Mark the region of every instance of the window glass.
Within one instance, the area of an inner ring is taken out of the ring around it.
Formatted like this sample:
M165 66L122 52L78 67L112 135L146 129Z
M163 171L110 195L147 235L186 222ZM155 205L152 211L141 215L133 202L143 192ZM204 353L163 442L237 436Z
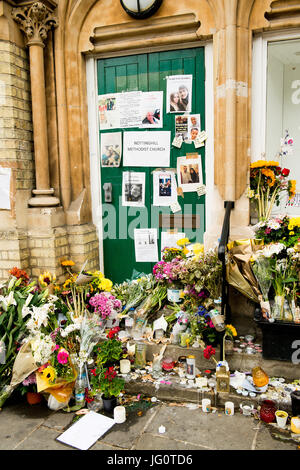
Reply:
M286 194L282 195L280 206L274 209L273 214L281 214L286 213L292 216L300 215L300 39L295 40L270 42L268 46L267 85L267 105L266 128L266 159L279 161L281 167L290 169L290 173L289 178L297 181L297 192L295 198L287 203L288 199ZM281 144L281 139L285 137L286 131L293 140L292 153L285 155L278 155Z

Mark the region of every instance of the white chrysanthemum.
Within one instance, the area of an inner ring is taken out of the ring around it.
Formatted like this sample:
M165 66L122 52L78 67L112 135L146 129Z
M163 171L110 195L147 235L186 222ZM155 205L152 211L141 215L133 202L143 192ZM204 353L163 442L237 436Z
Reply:
M31 339L31 347L34 359L37 364L41 364L42 365L49 361L50 358L54 347L55 345L50 336L47 336L41 333L40 333Z
M271 218L268 222L267 226L273 230L277 230L281 228L281 225L276 221L272 219Z
M60 333L62 337L66 337L71 333L74 331L76 331L80 330L80 325L75 323L74 324L68 325L65 329L61 329L61 331Z

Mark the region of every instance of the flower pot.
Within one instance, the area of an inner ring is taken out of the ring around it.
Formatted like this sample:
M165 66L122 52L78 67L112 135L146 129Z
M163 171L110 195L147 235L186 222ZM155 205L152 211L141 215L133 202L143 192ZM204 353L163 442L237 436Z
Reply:
M103 406L103 410L109 413L113 413L114 408L117 406L117 398L115 397L111 397L107 398L103 396L102 395Z
M27 392L26 395L26 397L28 404L33 405L40 403L42 400L42 395L40 393L34 392Z

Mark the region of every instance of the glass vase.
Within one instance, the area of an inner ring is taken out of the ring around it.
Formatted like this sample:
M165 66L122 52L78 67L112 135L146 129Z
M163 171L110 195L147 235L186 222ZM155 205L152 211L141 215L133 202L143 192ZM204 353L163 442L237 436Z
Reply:
M272 311L272 317L276 320L282 320L283 318L284 297L283 295L276 295L274 299L274 301Z

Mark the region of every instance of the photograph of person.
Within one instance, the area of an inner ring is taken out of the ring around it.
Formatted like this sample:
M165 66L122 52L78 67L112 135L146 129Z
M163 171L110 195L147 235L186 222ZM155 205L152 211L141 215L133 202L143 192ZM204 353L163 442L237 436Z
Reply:
M172 194L171 175L166 176L163 174L159 176L159 196L162 197L170 197Z
M197 164L189 164L185 165L181 165L180 168L180 180L182 185L199 183L199 165Z
M192 94L192 87L193 79L192 75L175 75L167 77L167 112L172 113L191 112Z
M125 185L125 201L128 202L142 202L143 198L143 185L141 184L134 184L128 183L126 184Z
M190 136L191 140L194 141L198 135L199 133L199 129L197 127L193 127L192 129L191 127Z
M154 111L148 111L145 118L142 120L142 124L151 124L156 125L160 123L160 111L161 110L157 109L153 112Z
M101 133L101 167L119 167L121 162L122 150L122 133L118 132L114 133Z
M102 164L102 166L115 167L119 167L120 165L121 155L120 148L117 144L116 146L106 146L101 158Z
M186 110L186 107L181 103L180 99L179 92L175 92L170 94L170 112L181 112Z

